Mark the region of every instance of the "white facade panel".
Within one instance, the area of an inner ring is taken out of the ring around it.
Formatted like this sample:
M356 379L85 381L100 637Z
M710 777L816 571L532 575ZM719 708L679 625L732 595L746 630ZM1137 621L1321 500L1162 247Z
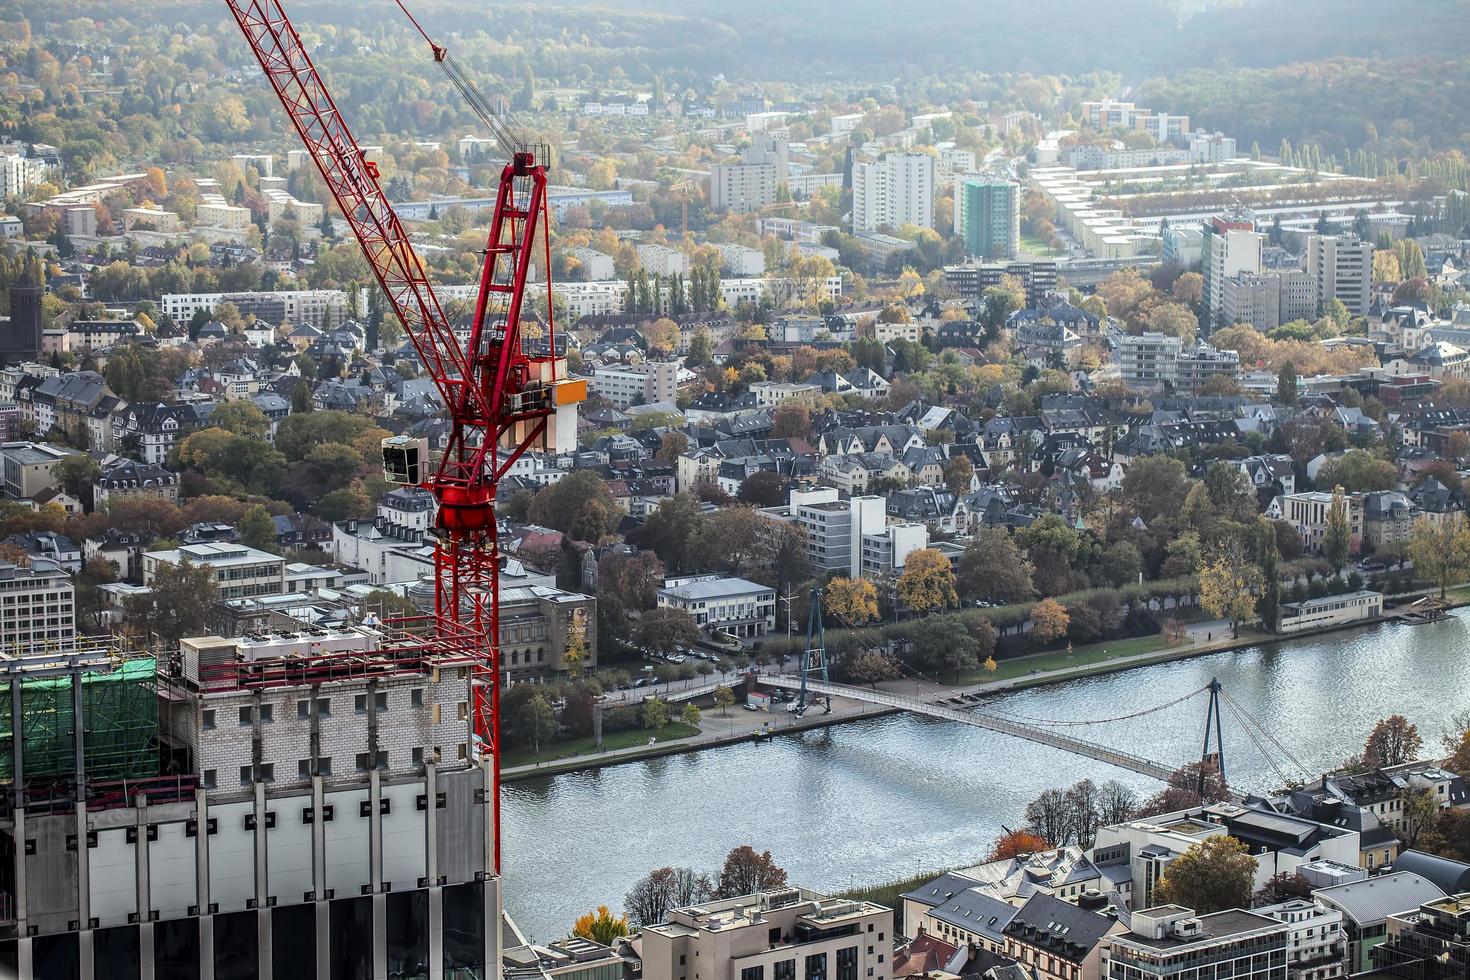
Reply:
M150 909L158 912L162 919L183 918L198 901L196 870L195 840L186 835L186 824L181 821L157 825L157 839L150 842L148 848Z
M91 913L103 928L128 924L129 916L137 912L136 893L137 862L136 845L127 842L127 828L97 830L97 846L91 849L89 856L89 892Z
M245 910L247 900L255 897L255 833L244 829L245 816L254 811L251 803L236 803L209 807L209 818L215 821L217 830L208 840L210 902L216 905L220 913ZM278 820L285 815L278 811Z

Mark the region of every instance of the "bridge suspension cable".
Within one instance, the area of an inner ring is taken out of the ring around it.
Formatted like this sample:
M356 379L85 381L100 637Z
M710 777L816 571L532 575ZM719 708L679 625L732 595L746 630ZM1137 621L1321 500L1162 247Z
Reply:
M1268 728L1259 721L1242 705L1222 690L1221 695L1243 721L1260 733L1270 743L1305 776L1310 778L1314 775L1313 771L1306 766L1296 757L1272 734ZM1292 782L1287 778L1286 782Z

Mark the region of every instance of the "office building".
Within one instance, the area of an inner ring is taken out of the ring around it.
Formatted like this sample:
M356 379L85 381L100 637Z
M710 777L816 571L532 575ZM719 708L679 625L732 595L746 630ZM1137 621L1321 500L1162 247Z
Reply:
M1202 263L1203 246L1203 228L1192 226L1166 225L1161 232L1163 265L1171 265L1183 270L1194 268Z
M1312 235L1307 239L1307 271L1315 277L1319 309L1324 309L1332 299L1340 300L1352 316L1366 316L1371 301L1373 244L1350 236L1334 236Z
M1405 871L1387 874L1315 890L1312 895L1318 904L1341 912L1345 946L1345 969L1348 974L1360 973L1373 968L1373 950L1388 938L1390 917L1446 898L1445 894L1435 883L1420 875Z
M1371 959L1375 975L1399 978L1403 980L1456 980L1470 974L1470 895L1456 894L1445 898L1422 903L1417 908L1390 915L1387 921L1387 935L1383 942L1371 950Z
M1198 916L1190 909L1171 904L1135 911L1130 918L1131 931L1107 938L1105 945L1102 980L1174 980L1185 972L1247 980L1287 980L1288 924L1272 917L1235 908Z
M853 186L852 222L854 232L874 232L883 229L896 230L906 225L922 228L934 228L934 191L936 164L934 157L924 154L898 154L894 153L874 162L854 163L852 176Z
M1333 493L1329 491L1311 491L1285 495L1279 498L1279 514L1268 515L1288 522L1297 528L1305 550L1312 553L1320 552L1326 532L1328 514L1333 503ZM1350 552L1356 554L1361 544L1364 524L1364 495L1359 492L1344 495L1350 533Z
M1287 924L1287 980L1337 980L1345 975L1346 942L1341 911L1301 898L1255 909L1255 913Z
M1215 348L1198 339L1194 344L1181 350L1175 358L1171 382L1176 392L1197 395L1203 386L1213 378L1221 377L1233 380L1239 377L1240 365L1238 352L1232 350Z
M1019 224L1020 190L1018 185L1010 181L963 177L956 180L954 202L954 234L964 240L967 254L989 259L1011 259L1019 250Z
M699 626L710 631L719 630L742 639L762 636L775 628L775 589L739 578L710 575L671 579L657 592L657 605L661 608L681 609L688 613Z
M477 758L469 727L471 645L426 648L420 638L383 626L182 640L176 668L126 649L85 643L60 662L54 653L18 658L11 666L7 697L28 704L27 738L17 739L3 779L14 792L0 836L0 879L7 883L0 974L28 978L116 976L298 978L486 975L499 967L501 909L494 863L488 765Z
M1224 280L1220 315L1216 319L1216 328L1243 323L1265 332L1292 320L1314 320L1317 311L1316 280L1311 273L1289 269L1259 274L1241 273Z
M804 889L792 888L710 901L669 911L665 922L643 928L643 980L890 980L893 910L865 901L829 899Z
M150 586L162 566L187 562L195 566L206 568L212 572L221 599L227 599L284 594L286 590L285 558L239 544L211 542L198 544L183 545L176 549L145 552L143 558L143 577L145 586Z
M51 473L57 463L76 451L54 446L47 443L15 442L0 444L0 491L12 499L30 498L56 484Z
M251 314L274 325L289 323L295 325L308 324L324 331L336 330L350 317L351 302L347 292L340 290L291 290L287 291L258 291L227 293L165 294L160 299L160 310L179 323L187 323L199 310L212 314L221 303L229 302L235 305L243 316ZM359 297L359 309L366 309L366 290Z
M1254 223L1250 215L1240 212L1213 217L1205 224L1202 239L1202 266L1206 322L1212 325L1222 316L1225 280L1243 273L1257 273L1261 271L1263 245L1265 236L1254 231Z
M789 507L785 516L799 524L805 533L808 561L813 569L835 570L848 577L858 578L862 571L864 535L882 533L887 523L885 498L870 495L839 499L838 490L830 487L820 487L809 490L791 490Z
M74 591L69 574L59 563L43 559L33 559L29 568L7 563L0 564L0 651L15 653L46 647L53 649L72 640L75 636Z

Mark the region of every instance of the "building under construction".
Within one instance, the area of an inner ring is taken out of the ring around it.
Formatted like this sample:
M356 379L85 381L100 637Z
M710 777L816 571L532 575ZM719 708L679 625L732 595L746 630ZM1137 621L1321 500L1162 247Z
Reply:
M247 978L483 977L498 969L500 901L493 865L494 799L488 765L478 761L471 733L471 669L484 644L468 633L457 641L431 619L381 623L187 639L165 659L132 652L100 639L52 652L0 658L7 689L0 697L0 977L243 980Z

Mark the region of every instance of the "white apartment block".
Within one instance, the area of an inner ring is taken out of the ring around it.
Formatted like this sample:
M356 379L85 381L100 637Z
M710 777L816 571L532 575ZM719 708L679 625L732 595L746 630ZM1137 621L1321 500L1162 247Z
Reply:
M612 280L616 275L615 258L604 253L588 247L574 247L567 250L566 254L570 258L576 259L586 274L586 280Z
M584 317L624 313L626 299L627 281L617 280L583 282L556 280L553 284L554 294L565 302L568 316L574 320ZM668 290L667 286L661 288L660 305L667 302Z
M604 365L597 368L591 378L591 390L596 394L607 399L615 408L623 409L636 405L675 400L682 362L672 359L668 361L647 361L631 365Z
M180 229L180 218L176 213L156 208L135 207L124 209L122 215L125 230L132 231L141 227L164 233L174 233Z
M1307 240L1307 270L1315 277L1318 303L1323 307L1334 298L1341 301L1351 315L1360 316L1367 315L1371 297L1372 278L1373 244L1351 237L1312 235Z
M1284 323L1300 319L1314 319L1317 307L1315 277L1299 269L1269 273L1243 273L1227 278L1223 283L1221 313L1216 323L1217 327L1242 323L1249 324L1261 331L1268 331Z
M267 190L265 194L267 205L267 216L269 221L273 222L289 217L295 217L304 227L311 228L320 224L324 215L323 205L298 200L286 191L280 190Z
M1255 274L1261 271L1264 235L1232 222L1218 220L1212 225L1207 223L1202 244L1202 260L1206 307L1211 316L1217 316L1222 312L1225 281L1231 277L1246 273Z
M711 166L710 183L710 205L712 210L748 213L775 203L778 184L776 164L770 163L751 164L745 163L716 163Z
M661 245L650 243L639 243L636 248L643 269L649 274L667 277L676 275L687 276L689 271L688 257L681 251Z
M887 526L886 501L884 497L869 495L840 499L836 488L820 487L811 490L791 491L788 515L803 528L806 535L808 563L815 569L839 571L854 579L862 573L864 539L868 534L881 534Z
M1308 899L1294 899L1289 901L1255 909L1256 914L1267 916L1287 924L1287 980L1337 980L1345 975L1346 934L1343 925L1343 914L1341 910L1316 903Z
M932 228L934 224L934 192L936 176L935 158L926 154L891 154L875 162L854 164L852 220L854 232L872 232L884 227L897 229L904 225Z
M727 273L739 277L762 276L765 271L765 256L762 250L733 243L716 243L715 247L721 254L723 268Z
M209 569L213 574L220 598L227 599L284 594L286 590L285 558L242 545L215 542L182 546L176 549L145 552L143 556L143 585L150 586L162 565L177 565L184 562Z
M253 219L249 209L228 204L222 196L217 194L206 194L202 202L196 206L194 223L196 227L209 227L235 232L246 232Z
M29 569L6 563L0 565L0 652L7 654L21 653L34 648L51 647L70 642L75 635L74 590L70 576L58 563L42 559L33 559Z
M200 310L212 313L222 302L234 303L243 313L252 313L277 327L286 322L296 325L309 324L323 330L338 328L350 315L349 295L342 290L298 290L294 291L261 291L222 293L162 294L160 308L177 322L186 323Z
M42 160L17 154L0 156L0 198L22 195L45 181L48 169Z
M1114 355L1122 382L1130 388L1144 390L1162 387L1166 381L1172 382L1174 374L1174 363L1182 349L1182 341L1178 338L1155 332L1149 332L1138 335L1129 335L1122 338Z
M891 974L893 910L864 901L826 899L805 889L793 888L707 902L670 911L667 922L644 928L642 956L644 980L888 980Z

